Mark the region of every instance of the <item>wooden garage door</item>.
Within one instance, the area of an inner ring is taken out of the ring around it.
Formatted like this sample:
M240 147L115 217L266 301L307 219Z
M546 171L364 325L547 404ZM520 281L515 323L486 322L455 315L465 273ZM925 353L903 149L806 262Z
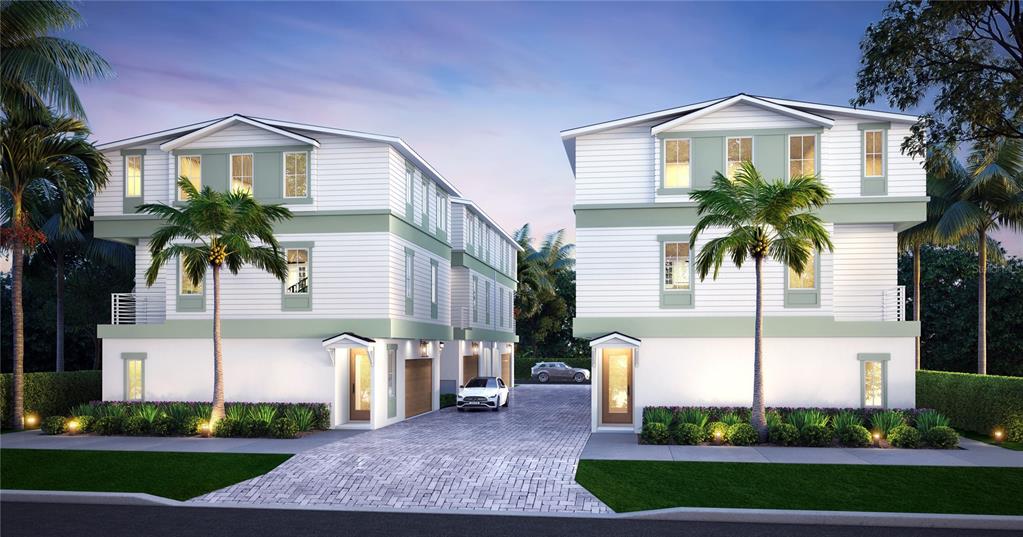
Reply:
M470 356L463 356L463 372L461 384L464 385L471 379L479 375L479 355L472 355Z
M432 359L415 359L405 361L405 418L410 417L430 411L432 407Z
M501 377L507 386L511 386L511 353L502 353L501 356Z

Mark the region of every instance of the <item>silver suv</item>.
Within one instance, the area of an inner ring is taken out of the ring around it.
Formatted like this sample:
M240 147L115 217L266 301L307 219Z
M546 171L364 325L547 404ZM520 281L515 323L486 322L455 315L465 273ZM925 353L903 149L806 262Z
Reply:
M574 368L569 366L563 362L537 362L531 369L531 377L541 383L546 383L550 381L572 381L576 383L581 383L590 379L590 370L582 368Z

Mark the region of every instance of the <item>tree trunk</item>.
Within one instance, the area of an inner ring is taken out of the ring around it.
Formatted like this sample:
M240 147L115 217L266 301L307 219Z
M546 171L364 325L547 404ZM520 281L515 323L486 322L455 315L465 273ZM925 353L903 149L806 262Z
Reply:
M213 322L214 354L214 391L213 404L210 422L211 427L224 417L225 411L223 378L224 374L222 349L220 307L220 265L213 265L213 278L214 310Z
M986 284L987 262L986 233L986 229L978 228L978 266L979 270L978 281L978 374L987 375L986 336Z
M920 258L921 252L921 248L919 244L914 244L913 249L913 320L919 322L921 319L921 262ZM920 334L915 339L915 346L916 368L917 370L921 369L922 355L921 345L922 343Z
M65 367L64 356L64 334L65 330L64 313L64 288L65 284L64 275L64 268L65 256L62 248L58 248L55 257L56 297L56 350L55 371L60 372L64 371Z
M13 362L13 409L11 426L16 430L22 430L24 426L24 316L22 291L24 262L24 246L22 238L19 234L21 225L21 209L20 200L15 199L12 222L13 238L11 251L12 261L12 317L14 337Z
M762 269L763 259L758 256L755 260L756 289L755 330L754 345L754 360L753 397L751 417L751 424L757 430L761 442L766 441L767 437L767 430L766 415L763 388L763 349L762 338L763 326L762 303Z

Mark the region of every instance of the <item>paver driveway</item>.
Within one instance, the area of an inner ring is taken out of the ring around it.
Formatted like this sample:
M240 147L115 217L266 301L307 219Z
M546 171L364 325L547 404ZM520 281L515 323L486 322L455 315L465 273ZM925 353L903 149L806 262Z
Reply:
M590 386L561 385L557 386L524 385L514 388L509 407L498 412L484 411L458 412L450 408L300 453L269 473L192 500L220 504L282 504L357 507L497 511L605 513L611 510L573 480L578 458L589 436Z

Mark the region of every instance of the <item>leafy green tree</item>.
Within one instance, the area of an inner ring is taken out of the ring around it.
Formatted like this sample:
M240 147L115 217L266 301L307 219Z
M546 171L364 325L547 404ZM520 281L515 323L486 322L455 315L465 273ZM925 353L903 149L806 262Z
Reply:
M206 186L199 192L186 177L180 177L178 186L188 199L180 209L166 204L143 204L137 211L160 217L166 223L152 235L150 247L152 261L146 272L146 286L152 286L158 279L160 270L166 263L180 260L185 274L194 285L201 285L208 271L212 272L213 292L214 395L210 425L215 425L224 415L224 377L221 330L221 314L220 277L224 268L236 275L244 265L252 265L271 274L283 282L287 276L288 268L284 254L273 232L273 223L292 218L292 212L279 205L264 205L257 203L249 193L238 191L223 193Z
M94 51L68 39L53 36L49 34L74 28L82 24L81 17L68 1L27 1L1 0L0 5L0 90L4 112L11 113L17 110L40 112L52 106L61 112L84 118L86 114L71 82L112 76L113 72L109 64Z
M699 219L690 236L690 249L694 252L701 234L711 229L724 229L725 235L708 240L696 256L696 267L701 281L712 271L715 279L726 256L739 268L748 260L752 259L755 269L754 381L751 422L762 440L766 439L767 431L763 379L763 324L762 273L764 261L773 259L801 274L814 257L824 250L833 251L833 245L822 220L810 211L822 208L832 198L829 190L817 176L797 176L787 180L766 181L752 163L744 162L731 180L719 172L713 177L711 188L691 191L691 199L697 203Z
M963 2L938 2L914 0L897 0L887 5L882 20L869 26L860 44L861 56L857 82L857 97L851 101L855 107L865 106L884 96L890 105L901 110L912 109L933 98L934 111L923 116L903 145L905 151L921 156L925 156L929 143L952 147L970 144L990 149L1001 138L1023 139L1023 17L1019 0L1006 0Z
M574 314L574 260L572 256L574 245L565 242L563 229L548 234L538 248L534 247L534 241L530 234L530 226L527 224L515 232L515 238L522 248L518 258L518 284L515 306L517 330L521 335L520 349L523 356L561 356L577 343L571 335L571 325Z
M15 428L22 428L24 385L24 320L22 275L26 251L30 251L45 240L45 236L34 227L29 216L42 205L50 202L53 196L59 195L61 210L60 225L67 229L80 223L87 214L87 205L83 203L91 194L105 186L108 180L108 166L103 156L88 139L89 131L83 122L77 119L53 116L47 111L36 113L9 113L0 118L0 188L4 192L2 213L8 225L3 230L2 247L11 252L13 277L12 286L12 312L14 343L13 354L13 419Z

